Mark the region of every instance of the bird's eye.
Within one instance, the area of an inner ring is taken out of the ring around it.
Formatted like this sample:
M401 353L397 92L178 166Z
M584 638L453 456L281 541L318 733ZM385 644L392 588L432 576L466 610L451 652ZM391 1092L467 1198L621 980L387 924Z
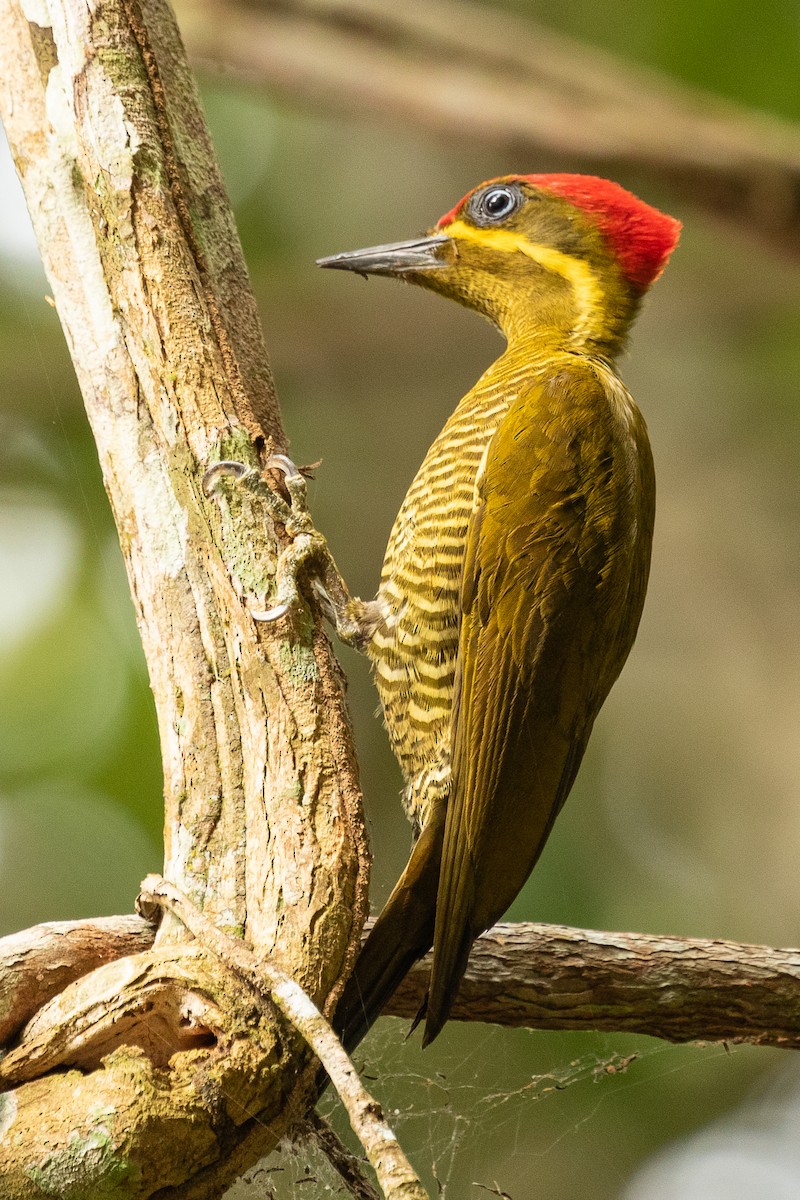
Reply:
M491 224L498 223L512 214L519 206L522 200L520 192L515 188L504 185L490 187L475 197L472 206L472 216L480 224Z

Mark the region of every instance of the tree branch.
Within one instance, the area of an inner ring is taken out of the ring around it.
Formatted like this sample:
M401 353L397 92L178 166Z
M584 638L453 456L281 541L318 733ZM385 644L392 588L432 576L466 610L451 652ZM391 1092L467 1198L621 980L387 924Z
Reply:
M743 108L618 59L517 16L461 0L259 0L179 0L189 50L199 65L233 74L250 83L332 109L363 116L365 112L424 128L457 143L489 146L530 169L553 158L612 174L642 170L662 181L676 197L756 232L779 249L800 252L800 131L788 122Z
M152 946L156 930L154 925L132 914L81 921L48 922L0 939L0 1047L6 1047L32 1016L70 983L109 962L148 950Z
M320 1006L331 1007L357 951L367 892L367 857L355 763L339 677L325 637L308 608L275 625L254 624L243 598L266 602L272 587L276 543L262 501L230 491L219 503L204 496L201 480L210 460L232 456L256 465L266 441L285 446L260 324L232 217L175 23L165 0L0 0L0 108L92 426L127 565L158 714L165 778L165 870L209 920L280 964ZM116 1199L217 1197L224 1186L276 1144L313 1089L312 1056L269 1005L262 1006L169 915L150 948L104 964L64 987L37 1013L16 1049L16 1089L1 1096L0 1190L8 1200L113 1193ZM10 1081L13 1058L1 1063Z
M232 970L248 981L258 996L266 989L271 999L303 1037L318 1058L344 1105L353 1130L364 1148L387 1200L426 1200L426 1193L400 1147L395 1134L387 1125L381 1105L368 1093L334 1031L307 995L292 978L265 959L259 960L246 946L222 933L169 882L156 876L150 876L143 882L140 902L145 910L154 903L176 914L188 930Z
M631 933L609 933L530 923L501 923L480 937L473 947L468 969L451 1014L452 1019L481 1020L503 1025L548 1029L641 1033L674 1042L699 1041L743 1042L800 1050L800 950L776 949L719 940L677 938ZM424 959L413 969L385 1012L411 1018L418 1012L427 981L428 965Z
M451 1015L455 1020L488 1022L511 1027L641 1033L676 1042L707 1041L744 1042L800 1050L800 950L771 948L719 940L678 938L632 933L608 933L533 923L500 923L479 938L473 946L467 971ZM38 970L47 973L51 961L76 976L93 968L99 948L94 940L78 938L76 929L65 946L57 925L36 928L0 941L0 997L11 1004L18 989L30 1004L25 967L26 939L36 947ZM413 1019L424 997L429 971L428 957L417 963L386 1008L384 1014ZM134 918L108 918L105 957L111 959L116 938L120 955L128 952ZM141 945L153 932L141 921ZM12 967L8 967L7 943L12 943Z
M299 1138L313 1139L317 1147L323 1152L351 1195L357 1200L381 1200L370 1182L363 1173L361 1163L341 1140L328 1121L315 1110L310 1110L305 1126L299 1130Z

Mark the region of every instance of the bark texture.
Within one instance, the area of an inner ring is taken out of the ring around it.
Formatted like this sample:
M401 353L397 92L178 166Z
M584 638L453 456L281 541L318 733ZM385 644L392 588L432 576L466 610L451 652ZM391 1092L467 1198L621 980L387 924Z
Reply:
M271 626L254 623L244 600L269 601L275 553L268 517L257 498L227 490L220 502L202 494L204 468L221 456L256 463L264 445L286 446L259 322L230 210L172 14L163 0L0 0L0 107L91 422L127 566L156 703L164 762L165 872L218 927L281 965L323 1009L355 955L366 905L367 863L356 771L338 673L310 608ZM301 1100L298 1089L307 1053L296 1035L169 917L163 922L152 948L103 965L57 992L21 1036L15 1079L26 1080L1 1098L0 1191L9 1200L46 1196L209 1197L278 1140Z
M744 1042L800 1050L800 949L779 949L718 940L677 938L631 933L609 933L530 923L500 923L477 939L451 1017L460 1020L479 1020L509 1026L549 1029L642 1033L673 1042L702 1041ZM385 1010L393 1015L414 1018L424 995L427 978L426 960L419 962Z
M481 1021L510 1027L643 1033L674 1042L709 1041L743 1042L800 1050L800 951L716 940L679 938L635 933L611 933L532 923L499 923L476 941L450 1018L465 1021ZM31 1018L43 1000L30 990L30 970L63 972L63 978L76 978L96 965L152 943L153 927L136 917L117 917L104 922L64 923L37 927L0 941L0 1012L14 1011L18 1025ZM430 962L427 956L414 967L384 1010L385 1015L414 1019L425 995Z
M151 949L156 927L135 914L84 921L47 922L0 940L0 1047L7 1047L36 1011L76 979L111 961Z

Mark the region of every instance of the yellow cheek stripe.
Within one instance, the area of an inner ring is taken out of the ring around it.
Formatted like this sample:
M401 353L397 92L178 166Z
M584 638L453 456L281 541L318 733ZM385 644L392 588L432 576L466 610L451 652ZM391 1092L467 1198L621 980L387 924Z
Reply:
M469 241L502 252L521 252L547 270L554 272L568 281L572 288L577 310L577 318L574 334L576 339L584 339L601 333L604 295L593 269L584 261L547 245L532 242L522 234L502 229L482 229L472 226L460 219L437 231L451 238Z

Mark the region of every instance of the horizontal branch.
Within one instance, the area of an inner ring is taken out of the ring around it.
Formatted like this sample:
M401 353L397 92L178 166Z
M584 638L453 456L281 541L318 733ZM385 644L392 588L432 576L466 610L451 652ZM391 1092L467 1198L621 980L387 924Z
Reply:
M642 1033L673 1042L702 1041L747 1042L789 1049L800 1049L800 951L714 940L668 937L631 933L608 933L531 923L501 923L476 941L451 1017L460 1020L479 1020L507 1026L547 1029ZM402 1017L415 1017L426 990L429 962L426 958L416 965L383 1012Z
M621 1031L646 1034L670 1041L740 1041L791 1049L800 1049L800 950L771 948L726 941L598 932L534 923L502 923L477 940L451 1016L455 1019L543 1029ZM153 927L130 916L91 922L68 922L36 927L0 941L0 1012L16 1012L16 1029L69 978L76 978L112 958L146 949ZM413 1018L422 1002L430 964L427 958L416 965L385 1009L386 1015ZM34 992L28 985L34 964L41 981ZM58 985L51 984L51 970L64 972ZM100 929L107 940L104 948L95 933ZM35 960L25 948L27 941L35 950Z
M249 0L177 0L188 49L197 64L329 109L399 121L446 137L448 142L491 147L510 159L509 168L540 170L555 159L610 173L645 170L652 179L660 179L675 197L734 221L784 250L800 251L800 132L796 126L681 84L656 71L643 69L516 15L463 0L264 0L256 5Z
M7 1045L34 1013L76 979L111 961L148 950L153 944L156 927L138 916L133 915L44 923L0 939L0 1047Z

